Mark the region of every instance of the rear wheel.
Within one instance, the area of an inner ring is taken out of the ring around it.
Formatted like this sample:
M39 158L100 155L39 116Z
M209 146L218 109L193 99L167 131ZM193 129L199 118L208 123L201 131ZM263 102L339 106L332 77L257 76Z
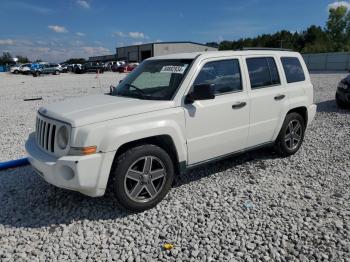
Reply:
M14 74L19 74L19 70L14 70Z
M278 154L285 157L295 154L299 149L302 143L304 138L305 128L305 122L303 118L300 114L296 113L291 113L286 116L283 124L279 134L275 142L275 149Z
M134 211L142 211L153 207L159 203L165 196L171 187L174 176L174 170L172 161L169 155L160 147L153 145L142 145L131 149L120 155L116 160L116 168L112 171L114 176L113 187L116 197L120 204L127 209Z
M58 71L57 69L54 73L55 75L59 75L60 73L59 69Z

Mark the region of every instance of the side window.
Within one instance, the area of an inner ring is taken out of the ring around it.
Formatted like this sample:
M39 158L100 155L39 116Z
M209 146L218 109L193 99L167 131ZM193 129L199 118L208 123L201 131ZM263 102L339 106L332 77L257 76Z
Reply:
M291 83L303 81L305 80L305 75L303 69L299 60L297 57L282 57L281 60L285 72L286 78L288 83Z
M274 58L270 57L260 57L258 58L248 58L246 59L252 89L256 89L280 84L280 78L278 72L278 71Z
M194 85L203 84L211 84L214 92L214 94L221 94L230 92L241 91L242 89L241 73L238 59L234 59L230 60L226 60L209 62L203 66L194 83Z

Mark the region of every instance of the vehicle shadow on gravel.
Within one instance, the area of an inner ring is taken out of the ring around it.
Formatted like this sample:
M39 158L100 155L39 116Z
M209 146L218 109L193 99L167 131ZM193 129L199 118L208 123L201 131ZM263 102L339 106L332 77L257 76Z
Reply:
M88 220L93 221L115 219L119 219L135 214L122 209L116 202L112 192L108 190L105 196L98 198L90 198L79 193L63 189L57 188L47 183L34 172L30 166L19 168L0 172L0 225L19 228L33 228L50 227L49 231L54 230L61 224L69 224L74 221L81 221ZM265 164L261 160L277 158L269 149L261 149L254 151L191 170L191 171L177 179L173 187L178 187L229 169L231 169L249 162L254 162L263 168Z
M247 164L254 164L261 169L266 169L267 167L264 160L270 160L275 159L280 157L273 152L272 148L262 148L257 150L251 151L230 157L224 160L219 161L207 164L193 169L189 171L185 174L177 178L173 187L179 187L185 184L187 184L218 173L224 172L228 170L233 169L239 166ZM247 179L250 179L249 174L247 174Z
M323 101L318 103L317 104L317 112L324 113L335 113L346 114L350 114L350 107L347 109L342 109L338 108L336 103L334 99L332 100Z
M91 221L114 219L119 219L127 216L131 214L119 207L116 203L111 193L107 193L104 197L96 198L87 197L77 192L67 190L54 187L46 182L35 173L30 166L10 170L0 171L0 225L19 228L19 227L32 228L49 227L54 228L61 224L69 224L73 221L93 220Z

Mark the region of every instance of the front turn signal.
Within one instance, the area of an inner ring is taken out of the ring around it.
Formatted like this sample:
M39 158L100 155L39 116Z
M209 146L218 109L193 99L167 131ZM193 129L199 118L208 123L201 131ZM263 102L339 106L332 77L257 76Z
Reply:
M69 155L88 155L95 154L97 150L97 146L91 146L87 147L74 147L70 148Z

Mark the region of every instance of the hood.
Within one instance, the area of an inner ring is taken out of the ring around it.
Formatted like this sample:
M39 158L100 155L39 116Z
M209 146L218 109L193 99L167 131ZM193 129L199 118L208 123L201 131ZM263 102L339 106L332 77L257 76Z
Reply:
M91 96L88 96L66 100L48 105L39 109L40 114L58 120L69 123L74 127L76 127L90 124L119 118L165 109L174 107L175 103L172 101L166 101L144 100L131 98L106 95L95 95Z

